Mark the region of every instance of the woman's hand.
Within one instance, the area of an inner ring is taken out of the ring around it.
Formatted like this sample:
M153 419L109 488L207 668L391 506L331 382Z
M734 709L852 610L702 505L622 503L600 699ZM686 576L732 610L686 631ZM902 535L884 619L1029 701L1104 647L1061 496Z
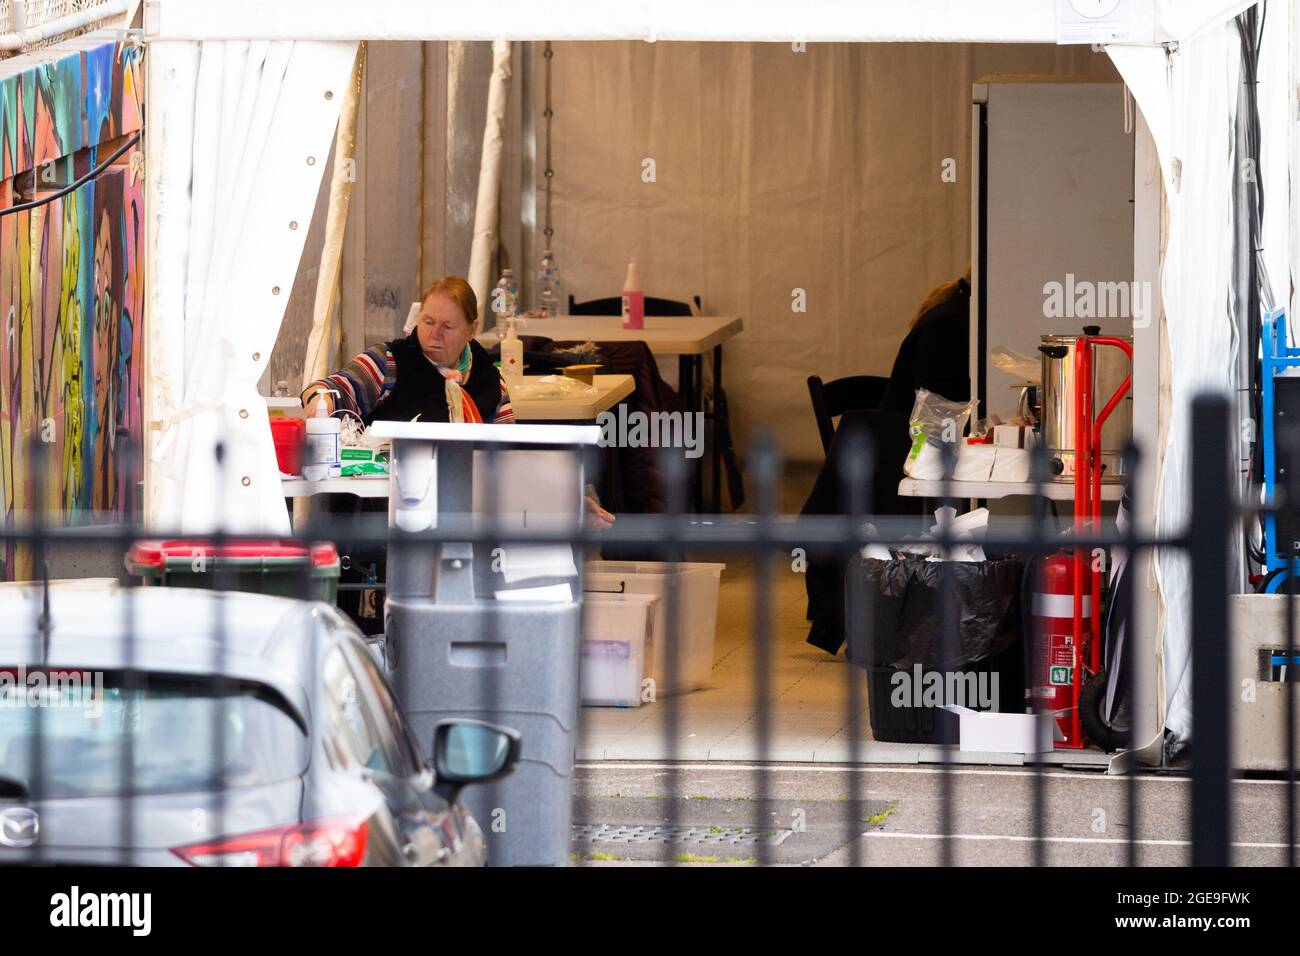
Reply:
M603 530L611 527L615 520L615 516L601 507L591 496L584 496L584 522L586 527L595 530Z

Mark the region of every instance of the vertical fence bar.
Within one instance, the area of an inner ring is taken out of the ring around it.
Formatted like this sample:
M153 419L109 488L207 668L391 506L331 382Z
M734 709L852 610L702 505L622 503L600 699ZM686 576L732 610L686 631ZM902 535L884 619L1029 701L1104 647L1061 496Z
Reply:
M1033 597L1040 585L1039 579L1042 563L1049 554L1048 546L1039 543L1048 540L1043 532L1049 501L1046 496L1049 468L1046 446L1039 442L1031 449L1031 477L1034 484L1033 511L1028 562L1023 586L1030 588L1027 602L1022 599L1022 608L1027 606L1028 614L1022 624L1022 641L1027 641L1027 653L1021 655L1025 665L1024 682L1029 691L1030 711L1036 720L1040 719L1044 710L1040 687L1036 682L1042 666L1040 640ZM1033 819L1032 863L1036 867L1046 866L1046 785L1043 755L1036 755L1033 765L1031 808ZM1055 729L1055 715L1051 718Z
M1288 572L1281 589L1284 595L1285 635L1284 664L1282 669L1284 703L1282 718L1287 771L1285 776L1283 792L1284 796L1287 846L1285 856L1286 866L1296 866L1297 820L1295 797L1295 741L1294 737L1296 692L1290 685L1295 671L1293 662L1296 652L1295 596L1296 590L1296 561L1294 533L1287 533L1285 545ZM1294 516L1300 503L1300 469L1289 463L1285 470L1285 494L1282 506ZM1286 428L1286 448L1291 449L1300 448L1300 427L1292 424ZM1292 531L1296 526L1293 518L1277 522L1277 527ZM1287 456L1294 461L1294 455Z
M32 656L43 666L48 665L47 649L52 625L49 615L49 587L46 548L47 522L44 510L49 497L46 487L47 480L51 480L47 444L34 439L34 435L30 442L29 468L33 505L30 522L33 531L32 548L33 573L40 590L34 594L33 607L35 611L33 636L38 652ZM38 701L31 715L34 727L30 774L32 805L39 818L44 815L45 787L45 749L44 701ZM44 841L38 839L34 845L34 860L39 864L45 857ZM27 700L30 707L30 695Z
M773 824L772 817L769 772L766 766L771 744L772 720L771 710L772 698L771 685L773 629L771 620L773 577L773 547L769 537L776 512L777 484L780 468L777 448L769 438L761 437L752 444L752 452L757 488L757 512L760 538L756 556L754 605L756 649L754 690L757 708L758 761L755 792L760 833ZM770 841L759 838L757 858L760 866L771 864L772 849Z
M215 445L216 487L215 531L211 537L208 559L214 562L213 567L205 570L213 575L213 585L216 591L212 604L214 637L211 680L213 725L210 729L212 751L217 783L215 798L215 827L209 826L204 831L208 837L220 837L226 834L227 789L226 760L226 696L233 686L226 678L227 658L226 635L226 609L223 592L234 587L233 563L223 560L222 552L229 542L227 531L229 518L226 509L226 479L229 471L224 437ZM218 854L219 866L227 866L226 853Z
M1118 606L1128 609L1128 618L1124 623L1122 640L1113 647L1114 657L1107 663L1108 670L1119 665L1120 659L1139 652L1133 637L1137 616L1133 595L1135 591L1134 580L1139 564L1136 544L1138 521L1137 508L1141 451L1130 441L1124 452L1127 498L1130 508L1123 534L1126 564L1119 581L1119 594L1111 597L1118 600ZM1135 766L1131 761L1125 772L1125 800L1128 823L1124 865L1131 868L1138 866L1138 776ZM1128 736L1120 745L1131 750L1137 746L1137 690L1134 672L1137 666L1131 662L1121 667L1122 675L1118 682L1122 704L1127 706ZM1119 703L1113 715L1118 718Z
M490 442L477 457L486 469L484 475L473 474L473 481L480 486L489 511L488 526L490 538L486 545L475 545L470 548L471 571L475 571L474 564L486 557L479 550L486 550L489 570L488 579L492 581L490 593L472 598L481 606L487 603L486 643L490 646L506 647L506 638L503 634L501 609L494 593L497 583L493 561L494 555L501 558L502 590L508 589L505 580L510 544L502 542L502 501L505 490L500 479L500 446ZM502 714L510 702L504 699L506 678L503 667L486 667L479 670L482 680L482 716L495 724L509 723ZM474 523L473 491L465 499L465 513L448 516L455 520L464 521L468 528ZM517 821L522 814L517 807L492 808L503 810L507 835L513 818ZM504 797L507 787L494 787L493 792ZM531 846L541 846L540 836L533 834ZM564 841L565 848L571 848L571 828ZM472 466L476 453L471 449L468 456ZM442 573L441 562L434 562L438 573ZM437 545L429 543L426 548L437 549ZM447 450L445 445L437 454L442 454ZM491 819L480 824L491 826ZM574 772L570 766L570 782Z
M863 793L866 787L865 772L859 772L861 745L862 678L857 664L847 660L848 651L846 646L846 723L849 749L848 762L854 770L847 775L849 787L845 835L849 850L849 866L855 868L863 865L865 842L861 837L863 810ZM871 482L873 450L862 429L849 424L836 439L845 443L840 465L841 500L850 519L850 533L860 531L866 519L867 502L872 500ZM846 645L852 640L853 633L866 633L868 616L876 597L874 589L867 589L865 574L851 581L846 574ZM854 568L858 557L855 546L848 549L848 569Z
M1229 407L1226 397L1207 393L1196 396L1192 403L1191 515L1186 540L1191 567L1193 726L1195 745L1192 785L1192 863L1196 866L1228 866L1230 859L1229 844L1232 820L1229 775L1228 643L1229 639L1227 558L1234 509L1226 507L1224 498L1234 486L1228 435Z
M686 522L687 485L691 478L684 458L679 449L666 448L660 455L667 497L667 513L663 518L669 525L660 554L668 569L665 593L667 607L661 609L666 615L665 634L667 641L664 662L667 686L672 692L666 702L663 730L667 768L665 778L667 812L666 817L665 862L672 864L678 863L680 840L678 835L681 776L677 761L680 723L679 705L681 604L679 581L680 564L684 559L684 533ZM656 687L655 698L659 697L662 688Z
M952 580L953 544L955 539L950 520L945 516L938 521L938 538L941 550L939 578L941 592L940 623L936 664L945 694L948 686L956 684L948 678L953 665L950 650L959 646L958 622L960 613ZM940 761L940 802L942 835L940 860L943 867L952 867L955 863L953 778L950 765L952 757L946 731L953 716L943 709L942 703L947 703L946 696L935 713ZM942 443L942 506L956 510L960 504L954 496L953 481L957 458L956 443ZM958 435L956 442L963 440Z
M122 696L124 709L132 703L142 707L145 702L142 676L136 666L136 636L135 593L133 584L123 565L121 576L123 583L123 622L125 642L125 667L120 692ZM127 865L133 865L135 861L135 831L134 810L136 798L136 734L125 732L122 759L122 782L120 804L119 839ZM137 472L137 456L139 448L136 442L128 438L119 452L127 457L127 489L134 489ZM136 516L129 513L129 506L120 541L123 555L131 547L132 531L137 527ZM101 707L107 707L107 701L101 701Z

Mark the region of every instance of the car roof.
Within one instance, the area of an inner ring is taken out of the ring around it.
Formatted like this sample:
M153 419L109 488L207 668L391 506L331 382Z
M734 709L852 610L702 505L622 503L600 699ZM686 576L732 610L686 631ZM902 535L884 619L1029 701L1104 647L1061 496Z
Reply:
M0 587L0 668L17 666L76 669L113 670L131 666L142 671L200 676L214 674L272 685L298 707L304 707L326 629L321 624L338 620L331 609L322 603L240 592L164 587L123 587L112 581L52 582L47 589L35 582ZM48 593L49 623L48 652L40 638L37 622L44 609Z

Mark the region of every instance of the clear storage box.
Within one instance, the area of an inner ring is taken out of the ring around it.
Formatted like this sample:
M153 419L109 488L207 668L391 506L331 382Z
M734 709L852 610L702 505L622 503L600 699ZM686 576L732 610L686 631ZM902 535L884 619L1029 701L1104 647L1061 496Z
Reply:
M581 703L585 705L625 707L640 707L642 699L646 646L652 638L659 599L654 595L589 593L584 595L580 679Z
M654 681L653 689L656 696L695 690L709 685L713 664L720 576L726 565L720 563L591 561L584 566L584 598L590 600L594 594L636 594L657 596L659 600L646 657L645 676ZM674 636L676 646L675 681L668 673L669 637ZM677 605L675 611L670 601L670 591Z

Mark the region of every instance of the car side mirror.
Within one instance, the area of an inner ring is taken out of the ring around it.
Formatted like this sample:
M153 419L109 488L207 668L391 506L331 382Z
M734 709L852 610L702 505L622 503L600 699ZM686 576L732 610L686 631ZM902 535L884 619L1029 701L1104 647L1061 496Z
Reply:
M464 786L489 782L506 776L518 761L522 737L517 731L480 721L464 719L452 719L439 722L434 728L433 763L437 780L435 790L451 802Z

